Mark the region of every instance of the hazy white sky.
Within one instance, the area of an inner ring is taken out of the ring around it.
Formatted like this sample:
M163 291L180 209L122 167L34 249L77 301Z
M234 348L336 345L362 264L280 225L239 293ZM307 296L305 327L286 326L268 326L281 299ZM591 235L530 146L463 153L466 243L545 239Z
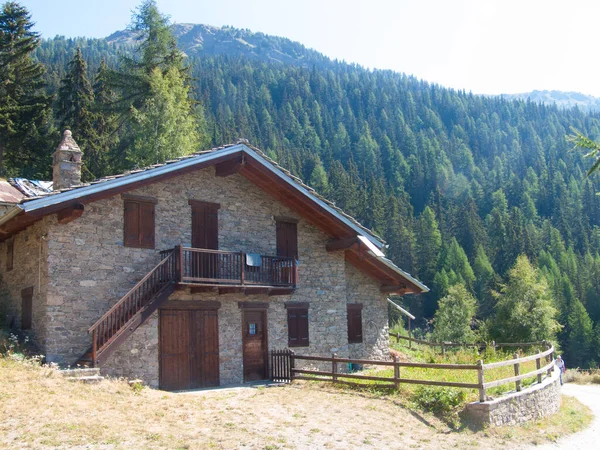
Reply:
M600 96L598 44L598 21L600 17L600 1L586 0L295 0L157 0L162 12L170 15L173 22L203 23L217 26L228 25L290 38L331 57L378 69L391 69L446 86L484 94L517 93L539 89L574 91ZM31 12L37 28L46 38L56 35L102 37L126 26L139 0L20 0Z

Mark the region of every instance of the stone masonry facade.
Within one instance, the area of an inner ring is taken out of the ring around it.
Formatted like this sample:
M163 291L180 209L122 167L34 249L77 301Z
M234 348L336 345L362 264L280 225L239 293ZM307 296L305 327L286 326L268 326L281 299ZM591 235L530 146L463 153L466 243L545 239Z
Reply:
M220 374L221 384L239 383L243 379L240 301L268 302L268 349L288 347L286 302L308 302L310 346L296 349L300 353L326 356L335 352L341 357L389 359L387 304L377 282L346 262L343 252L326 252L325 245L330 237L237 173L228 177L216 177L214 166L131 191L127 193L155 198L155 250L123 247L123 197L118 195L88 204L82 216L67 224L59 225L53 215L16 235L15 269L10 272L3 271L1 307L18 317L19 290L27 284L38 286L34 300L34 334L48 360L67 365L72 364L87 351L91 344L87 329L159 262L158 251L181 245L191 246L191 210L188 199L219 203L219 250L266 254L276 254L276 216L298 220L298 238L299 260L297 289L290 295L277 296L209 293L191 294L189 290L176 291L171 298L182 300L216 300L222 303L219 312ZM155 387L158 383L158 313L155 314L112 354L102 368L108 375L141 378ZM363 343L348 344L346 303L363 303ZM6 253L6 243L2 243L0 251Z

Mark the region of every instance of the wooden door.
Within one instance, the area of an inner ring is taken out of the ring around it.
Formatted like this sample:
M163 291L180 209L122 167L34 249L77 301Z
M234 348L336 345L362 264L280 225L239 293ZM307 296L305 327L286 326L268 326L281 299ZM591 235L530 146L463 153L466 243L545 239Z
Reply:
M216 310L160 310L160 388L167 390L178 390L219 386L219 354L218 331L218 316Z
M190 311L192 319L192 349L191 372L191 388L212 387L219 385L219 352L218 329L218 319L216 310L197 310Z
M181 310L160 310L160 385L161 389L170 390L181 390L190 388L191 371L190 320L190 316L189 311Z
M192 247L202 249L218 250L218 213L219 205L217 204L189 200L192 207ZM218 254L192 253L192 277L199 278L218 279Z
M243 314L242 328L243 340L243 353L244 381L262 380L267 378L268 374L268 370L267 365L268 361L267 356L267 329L266 310L245 310Z

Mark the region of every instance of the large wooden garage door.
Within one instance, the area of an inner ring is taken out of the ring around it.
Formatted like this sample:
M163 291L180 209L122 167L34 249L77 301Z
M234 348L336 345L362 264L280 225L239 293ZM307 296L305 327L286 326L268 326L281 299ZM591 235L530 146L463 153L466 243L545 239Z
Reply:
M215 386L219 385L218 317L216 310L174 310L166 309L160 311L160 388L168 390L179 390Z

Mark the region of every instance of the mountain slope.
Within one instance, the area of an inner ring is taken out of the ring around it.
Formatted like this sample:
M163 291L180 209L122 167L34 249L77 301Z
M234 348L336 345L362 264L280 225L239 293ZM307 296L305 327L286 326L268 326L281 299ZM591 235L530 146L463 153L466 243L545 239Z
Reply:
M529 100L533 102L554 105L554 104L560 108L568 108L577 107L583 111L600 111L600 98L576 92L567 92L552 90L551 91L545 90L535 90L529 93L509 94L502 94L502 97L509 100Z
M173 32L177 39L179 48L189 56L226 54L230 56L241 56L258 59L262 61L298 65L306 67L325 63L329 60L321 54L289 39L252 32L246 29L238 29L230 27L217 27L200 24L184 24L172 25ZM130 31L125 30L116 32L107 37L106 41L111 45L133 44L136 36Z

